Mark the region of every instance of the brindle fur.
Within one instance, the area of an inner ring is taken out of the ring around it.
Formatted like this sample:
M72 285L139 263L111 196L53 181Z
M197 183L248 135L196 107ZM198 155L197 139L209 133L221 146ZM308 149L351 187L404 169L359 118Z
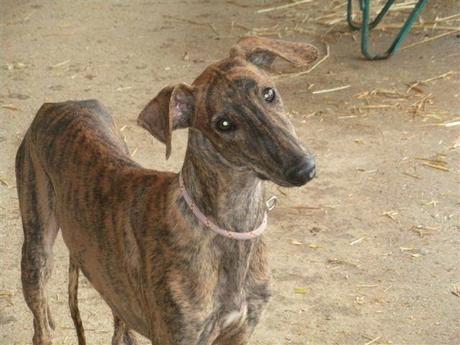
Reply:
M243 345L247 343L269 298L269 276L264 239L237 241L219 236L205 228L190 211L179 191L177 174L145 169L132 160L107 111L95 100L43 104L18 150L16 161L17 184L24 231L21 268L24 297L34 316L33 345L51 345L53 324L45 290L52 268L52 247L60 228L70 254L69 285L69 302L80 345L86 344L77 302L78 272L82 271L113 311L115 330L112 345L136 344L132 330L145 336L155 345ZM284 113L280 98L271 104L264 103L260 93L264 87L274 87L266 71L276 55L296 64L310 64L316 57L316 50L310 45L247 37L233 48L229 57L208 67L190 86L183 84L163 89L146 107L139 117L139 123L167 145L169 156L172 129L189 127L189 141L182 172L186 188L202 211L221 227L236 231L247 231L260 225L265 211L263 179L268 179L285 186L293 185L288 173L307 157ZM216 117L223 114L237 123L239 128L231 133L218 133L214 127Z

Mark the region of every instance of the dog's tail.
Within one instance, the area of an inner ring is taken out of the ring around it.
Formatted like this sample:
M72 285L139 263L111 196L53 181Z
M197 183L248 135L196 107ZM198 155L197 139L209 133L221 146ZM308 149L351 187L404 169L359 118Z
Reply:
M84 330L78 306L78 286L79 272L79 268L70 257L69 266L69 282L68 287L69 301L69 305L71 314L77 334L78 340L78 345L86 345Z

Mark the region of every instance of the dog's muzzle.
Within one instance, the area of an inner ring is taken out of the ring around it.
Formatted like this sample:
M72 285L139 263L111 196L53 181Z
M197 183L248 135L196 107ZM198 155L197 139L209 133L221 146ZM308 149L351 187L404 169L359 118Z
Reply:
M295 186L301 186L305 184L316 176L316 161L314 155L307 155L300 160L297 164L289 168L286 172L286 177L289 183Z

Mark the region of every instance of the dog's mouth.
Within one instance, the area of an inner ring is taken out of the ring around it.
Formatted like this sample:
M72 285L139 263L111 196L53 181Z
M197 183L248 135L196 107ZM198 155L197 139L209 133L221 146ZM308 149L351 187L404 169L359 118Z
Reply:
M294 187L294 185L285 180L271 177L269 177L263 173L257 172L256 173L257 178L258 178L263 181L270 181L282 187Z
M258 178L263 181L270 181L282 187L290 188L293 187L299 187L304 185L309 182L313 179L313 176L306 181L304 182L290 181L286 179L273 177L269 177L263 173L257 172L256 173L257 178Z
M283 174L279 175L279 174L267 172L257 167L252 167L253 173L254 171L256 177L262 181L270 181L282 187L299 187L304 185L312 180L316 175L316 167L313 163L313 165L304 167L303 165L299 167L295 166L287 171Z
M269 178L263 174L262 174L258 172L257 171L256 175L258 178L264 181L270 180L269 179Z

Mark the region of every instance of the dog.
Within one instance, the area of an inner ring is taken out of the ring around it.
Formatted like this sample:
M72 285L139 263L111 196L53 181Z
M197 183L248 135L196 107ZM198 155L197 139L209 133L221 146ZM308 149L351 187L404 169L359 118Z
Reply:
M137 344L133 330L143 335L155 345L243 345L247 343L270 296L268 268L263 234L267 224L264 181L268 180L282 186L302 186L315 176L316 164L313 155L303 148L284 112L282 101L270 76L270 67L277 56L295 65L310 65L318 56L317 50L312 45L255 37L242 38L231 50L228 57L211 65L190 85L184 83L165 87L140 113L138 123L166 145L166 158L171 154L172 130L188 127L189 137L184 164L179 174L145 169L130 158L127 148L107 110L96 100L45 103L38 111L16 154L16 173L19 201L24 233L21 267L24 298L34 317L33 345L51 345L54 325L45 288L52 271L52 248L60 228L70 256L69 302L80 345L86 344L77 302L78 278L80 269L113 311L115 328L112 345Z

